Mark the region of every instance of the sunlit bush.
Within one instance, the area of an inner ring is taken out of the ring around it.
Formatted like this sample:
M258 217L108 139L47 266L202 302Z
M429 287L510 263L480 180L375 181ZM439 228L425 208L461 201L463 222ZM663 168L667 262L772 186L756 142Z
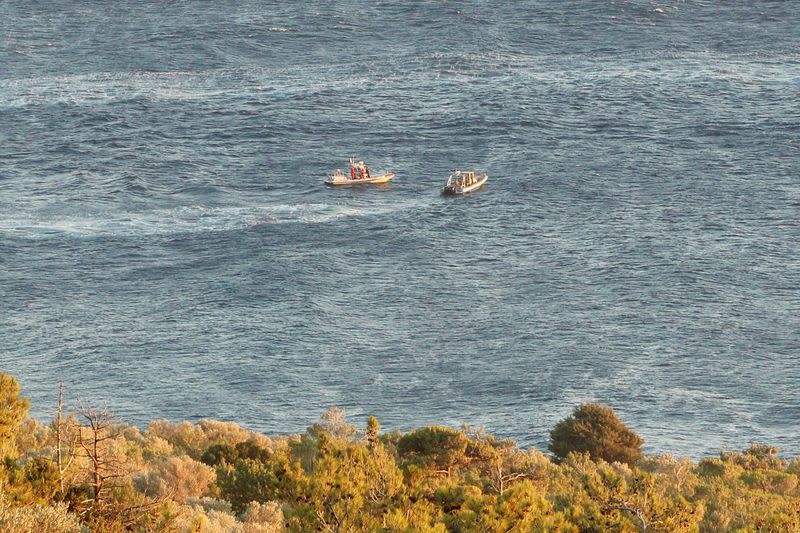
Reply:
M215 444L226 444L232 446L244 441L252 441L258 445L267 448L271 445L270 439L258 433L245 429L234 423L209 420L202 420L196 424L185 421L176 424L165 420L156 420L151 422L146 432L146 436L162 438L175 448L175 452L188 455L194 459L199 460L202 453Z
M204 495L216 478L214 470L210 467L184 455L182 456L165 458L160 460L151 466L152 470L136 477L135 482L138 490L146 494L161 497L168 497L179 503L185 503L189 497L199 497Z
M4 533L89 533L87 529L83 529L77 516L69 513L65 503L56 503L49 506L36 505L20 507L11 507L6 499L0 496L0 530Z
M243 533L276 533L285 531L284 517L282 507L278 502L271 501L262 503L256 502L251 502L242 514L243 528Z

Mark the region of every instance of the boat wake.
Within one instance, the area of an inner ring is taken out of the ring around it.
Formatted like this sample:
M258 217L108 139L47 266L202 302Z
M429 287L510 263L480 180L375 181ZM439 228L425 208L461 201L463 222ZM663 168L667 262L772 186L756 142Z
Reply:
M241 230L263 225L278 224L324 224L346 218L380 216L404 208L402 204L358 207L316 203L302 203L262 206L231 206L223 207L191 206L137 213L110 213L106 216L99 214L88 216L59 216L46 217L39 214L22 215L17 218L0 219L0 234L8 237L33 239L63 236L82 237L123 237L220 232Z

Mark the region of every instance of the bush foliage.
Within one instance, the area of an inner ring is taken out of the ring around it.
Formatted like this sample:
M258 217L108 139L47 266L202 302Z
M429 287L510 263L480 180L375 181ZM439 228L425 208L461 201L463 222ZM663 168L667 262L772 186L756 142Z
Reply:
M583 404L575 408L571 416L559 422L551 432L549 449L558 459L563 460L571 453L587 453L592 459L610 462L618 462L632 465L643 458L642 447L644 440L628 428L616 415L610 407L597 404Z
M608 406L582 405L552 430L550 456L469 428L425 427L405 433L382 434L377 419L368 419L363 430L348 422L342 409L332 409L300 436L268 438L230 423L203 421L196 424L155 421L144 431L103 418L95 431L69 413L47 427L27 419L27 405L14 378L3 375L0 381L0 421L5 453L0 466L0 531L55 533L117 532L242 533L363 531L444 533L449 532L713 532L800 531L800 460L780 457L776 448L760 445L698 461L668 456L643 456L641 438L625 426ZM99 453L87 453L86 439L100 439Z

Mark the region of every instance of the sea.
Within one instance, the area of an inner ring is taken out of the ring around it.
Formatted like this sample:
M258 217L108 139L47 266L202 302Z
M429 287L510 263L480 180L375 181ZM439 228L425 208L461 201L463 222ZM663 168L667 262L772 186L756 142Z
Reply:
M224 419L270 435L302 432L332 406L343 407L356 425L376 415L385 430L405 430L431 424L480 428L528 447L546 451L550 429L582 402L606 403L645 440L645 451L698 458L763 442L800 455L800 11L795 2L650 0L384 1L4 0L0 3L0 370L18 378L36 419L50 421L62 380L67 404L105 406L120 420L145 428L150 420ZM322 181L353 157L397 177L386 186L326 187ZM453 169L485 171L490 180L480 191L461 197L442 197L441 188Z

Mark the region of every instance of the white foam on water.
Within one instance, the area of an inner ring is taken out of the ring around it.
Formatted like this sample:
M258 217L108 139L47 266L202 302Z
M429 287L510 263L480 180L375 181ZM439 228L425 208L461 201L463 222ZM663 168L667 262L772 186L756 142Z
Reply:
M322 224L348 218L378 216L406 208L408 204L399 203L380 206L357 207L331 204L305 203L262 206L231 206L223 207L189 206L138 213L110 213L105 218L101 214L90 216L55 216L51 218L44 218L39 215L28 214L13 218L0 219L0 234L11 237L35 239L57 236L88 237L119 236L134 236L207 233L239 230L261 225L298 223L303 224Z
M795 83L800 72L800 56L792 51L778 53L728 54L710 51L657 51L647 50L623 55L618 54L586 56L523 54L492 51L480 53L447 54L439 53L421 55L410 59L411 64L418 67L410 72L402 69L402 79L425 78L433 73L439 75L442 68L454 74L474 75L490 71L525 81L556 82L572 81L589 77L600 80L632 79L677 80L684 82L688 79L721 79L745 82L784 82ZM145 72L99 72L77 75L38 76L19 78L0 79L0 108L52 103L93 104L137 97L167 100L193 100L266 91L301 93L323 89L346 89L354 86L370 84L380 80L397 81L383 71L378 74L366 72L341 74L349 66L345 64L293 65L276 68L253 67L196 71ZM269 28L269 32L289 32L289 28L277 25Z
M226 94L229 90L218 85L217 78L222 74L189 72L133 73L102 72L83 75L53 76L0 80L0 107L19 107L31 105L59 103L74 104L100 103L139 97L165 100L170 99L189 100L206 98Z
M316 69L313 73L298 68L280 69L222 69L198 72L188 71L156 72L102 72L80 75L48 76L0 80L0 108L9 108L48 104L66 104L77 105L106 103L135 98L187 101L241 95L243 91L249 93L274 92L278 94L303 94L331 88L347 88L355 84L364 85L375 81L371 76L342 77L333 66L325 66ZM283 27L275 31L290 31Z

